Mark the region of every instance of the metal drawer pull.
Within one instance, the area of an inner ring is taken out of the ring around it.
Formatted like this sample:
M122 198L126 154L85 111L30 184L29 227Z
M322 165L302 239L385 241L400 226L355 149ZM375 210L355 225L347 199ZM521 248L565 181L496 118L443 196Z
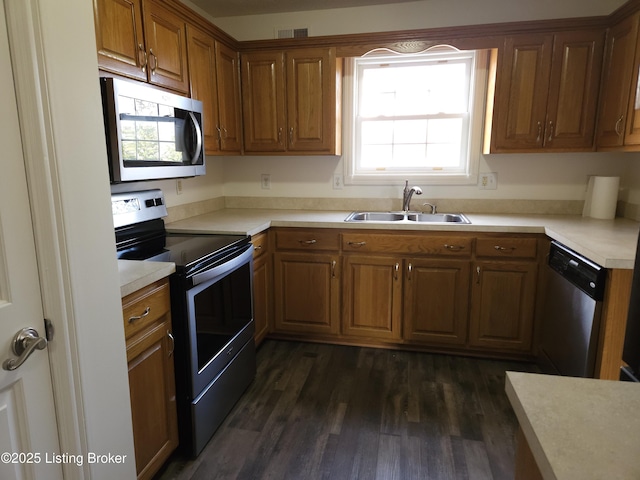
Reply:
M333 260L331 263L331 278L335 278L336 277L335 273L336 265L337 264L336 260Z
M515 247L504 247L499 245L495 245L494 248L496 250L502 252L507 252L507 251L511 252L515 250L517 248Z
M254 250L257 251L261 250L264 247L261 245L256 245L258 246L254 246Z
M349 241L348 244L349 246L360 247L367 245L365 241L358 242L355 242Z
M444 248L445 248L452 251L457 251L464 250L465 247L461 245L456 245L444 244Z
M301 240L299 240L299 243L302 245L312 245L318 242L314 239L310 239L312 240L305 240L307 241Z
M130 324L143 318L149 315L150 313L151 308L150 307L146 307L145 311L142 314L138 316L133 316L128 319L128 321Z

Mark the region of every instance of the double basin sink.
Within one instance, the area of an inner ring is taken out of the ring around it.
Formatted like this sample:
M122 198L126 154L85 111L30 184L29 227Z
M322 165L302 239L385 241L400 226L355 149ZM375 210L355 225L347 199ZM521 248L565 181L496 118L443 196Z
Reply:
M466 216L460 213L439 213L431 214L427 213L405 212L391 212L364 211L360 212L352 212L344 221L349 222L409 222L439 224L469 224L471 223Z

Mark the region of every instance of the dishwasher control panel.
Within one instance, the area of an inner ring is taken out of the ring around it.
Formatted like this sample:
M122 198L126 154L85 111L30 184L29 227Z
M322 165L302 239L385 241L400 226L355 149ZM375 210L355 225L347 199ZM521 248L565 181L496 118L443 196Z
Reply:
M551 241L548 263L550 267L575 285L592 298L598 301L603 299L606 276L606 269L595 263L556 241Z

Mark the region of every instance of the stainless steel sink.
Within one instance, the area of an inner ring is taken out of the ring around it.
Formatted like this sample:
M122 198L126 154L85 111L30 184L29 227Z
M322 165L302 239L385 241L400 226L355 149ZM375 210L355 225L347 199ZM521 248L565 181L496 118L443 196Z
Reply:
M444 213L438 214L416 213L394 212L371 212L367 211L361 212L356 211L350 214L345 220L347 222L402 222L409 223L413 222L418 223L439 223L446 224L450 223L463 224L469 224L471 223L465 215L458 213Z
M354 212L349 215L345 221L352 222L357 222L368 221L379 222L383 221L385 222L392 221L392 222L405 220L406 217L404 213L386 212Z
M416 214L408 214L407 219L411 221L429 223L454 223L469 224L471 223L465 215L461 214L453 214L449 213L437 214L431 214L420 213Z

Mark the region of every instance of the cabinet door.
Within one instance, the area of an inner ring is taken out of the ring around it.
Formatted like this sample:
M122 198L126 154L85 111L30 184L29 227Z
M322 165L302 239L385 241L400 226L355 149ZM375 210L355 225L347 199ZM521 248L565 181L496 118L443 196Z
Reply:
M153 84L171 89L189 95L189 82L187 60L187 46L184 21L179 17L152 0L145 0L144 7L144 27L148 60L148 81Z
M216 76L215 41L213 37L188 24L187 29L190 88L192 98L199 100L203 103L203 120L205 153L210 154L218 153L220 149L218 127L218 94Z
M595 31L580 31L557 34L554 39L553 56L544 144L548 148L557 148L575 150L592 150L594 142L598 92L599 92L604 39L603 30Z
M281 152L286 150L285 129L286 125L284 63L284 55L280 51L242 54L242 82L244 133L244 146L246 152Z
M216 41L216 76L218 87L218 98L221 151L227 153L240 153L242 146L242 133L240 87L240 75L238 53L232 49Z
M638 22L640 14L635 14L609 30L605 48L605 57L603 71L603 87L601 95L597 142L597 148L623 146L627 120L626 116L629 103L631 85L638 32Z
M474 264L475 280L472 287L472 301L469 337L469 345L488 349L528 352L531 348L533 319L534 317L537 264L533 262L515 262L484 261Z
M496 151L541 149L543 144L549 82L551 66L553 35L519 35L506 38L500 58L496 83L496 95L494 109L494 118L493 143Z
M348 256L344 257L343 288L343 321L342 334L388 340L397 340L401 338L402 293L402 283L401 260L395 257L377 256Z
M405 271L404 298L404 339L431 344L454 345L465 345L467 333L470 268L470 261L450 260L411 259L407 264Z
M286 53L287 65L287 130L288 151L307 151L331 153L332 148L335 144L335 101L336 91L335 68L335 50L330 48L324 49L315 48L311 49L291 50Z
M255 340L256 346L260 344L268 333L272 322L272 287L273 283L272 272L272 259L267 253L255 259L254 264L253 289L254 295L254 311L255 333Z
M141 0L95 0L94 5L94 15L99 68L108 71L136 79L146 81L147 75L143 67L146 65L146 58L142 20L142 9Z
M178 436L173 359L173 343L170 337L171 325L170 320L162 323L140 338L127 346L127 355L136 466L138 479L149 479L157 472L178 444Z
M275 308L275 331L301 333L334 334L338 332L339 324L339 294L338 255L307 253L289 253L284 252L274 254L275 294L276 301Z

